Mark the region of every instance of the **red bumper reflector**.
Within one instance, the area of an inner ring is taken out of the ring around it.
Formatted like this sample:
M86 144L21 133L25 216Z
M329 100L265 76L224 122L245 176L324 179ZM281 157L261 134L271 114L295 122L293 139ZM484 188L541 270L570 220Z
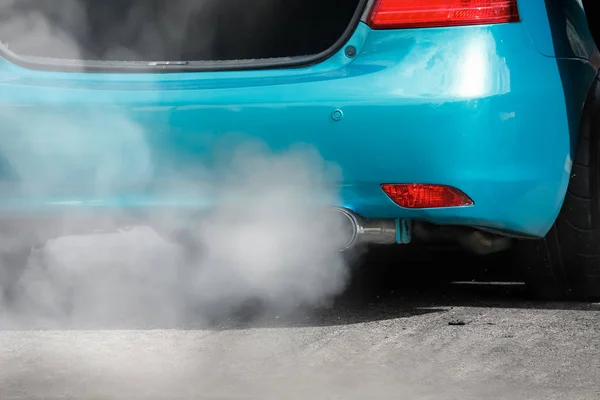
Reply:
M519 15L516 0L376 0L368 18L368 24L375 29L387 29L433 27L505 23L519 21Z
M449 186L428 184L382 184L381 186L384 192L397 204L402 207L409 208L434 208L455 207L472 206L474 203L468 196L458 189Z

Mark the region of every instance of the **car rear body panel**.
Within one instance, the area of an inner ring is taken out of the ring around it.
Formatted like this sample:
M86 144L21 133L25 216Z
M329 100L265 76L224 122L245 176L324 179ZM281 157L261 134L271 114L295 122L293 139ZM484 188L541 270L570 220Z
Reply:
M15 209L34 211L163 206L211 207L213 200L208 192L200 196L174 190L157 191L155 182L172 180L178 172L213 166L220 146L230 146L246 138L258 139L277 152L303 142L316 148L325 159L341 166L341 204L367 218L386 217L423 220L436 223L480 226L531 236L544 236L561 208L571 169L572 147L578 133L569 127L568 106L579 110L596 71L590 64L574 60L563 68L578 76L578 89L567 105L557 61L539 52L524 23L446 28L374 31L361 22L345 47L324 62L301 68L272 70L151 74L70 73L30 70L5 61L0 62L0 101L2 174L7 188L0 200L0 208L13 213ZM391 202L381 190L380 183L434 183L458 187L474 200L473 207L417 210L404 209ZM89 161L89 168L75 168L70 175L60 177L60 184L49 184L54 164L68 157L70 142L75 149L85 148L78 167ZM117 159L126 160L112 165L103 185L98 183L98 165ZM355 57L345 55L347 45L358 49ZM28 181L34 191L13 190ZM342 118L331 117L336 110L343 112Z

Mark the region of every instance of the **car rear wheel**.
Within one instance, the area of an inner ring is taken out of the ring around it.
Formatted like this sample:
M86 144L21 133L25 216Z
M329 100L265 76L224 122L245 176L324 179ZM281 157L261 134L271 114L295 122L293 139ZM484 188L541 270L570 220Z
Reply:
M600 89L597 78L584 109L581 129L567 193L560 214L546 237L541 240L522 240L518 246L519 260L525 264L525 274L529 289L535 297L547 299L571 298L576 299L600 298L600 104L599 100Z

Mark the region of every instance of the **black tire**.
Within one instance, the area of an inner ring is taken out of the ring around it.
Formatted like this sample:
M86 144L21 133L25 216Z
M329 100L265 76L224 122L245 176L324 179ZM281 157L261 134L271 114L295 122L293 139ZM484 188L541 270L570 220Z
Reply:
M563 299L581 300L599 298L600 294L600 100L600 85L597 77L585 105L575 157L567 193L560 214L546 237L541 240L524 240L519 243L517 251L520 261L525 264L525 277L531 294L537 298L558 300Z
M595 41L597 46L600 47L600 5L597 0L583 0L584 9L586 14L587 19L590 32Z

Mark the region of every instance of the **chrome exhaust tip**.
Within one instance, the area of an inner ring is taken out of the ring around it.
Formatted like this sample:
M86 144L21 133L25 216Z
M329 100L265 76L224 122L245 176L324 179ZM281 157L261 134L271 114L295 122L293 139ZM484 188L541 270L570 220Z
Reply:
M393 244L398 243L399 234L398 230L400 229L399 225L395 219L365 219L349 209L336 207L331 210L335 215L336 226L341 232L339 240L339 247L341 251L347 250L359 244Z
M358 215L345 208L336 207L331 210L334 215L336 228L339 229L338 235L340 235L338 247L339 247L341 251L347 250L355 246L359 240L359 234L361 227Z

